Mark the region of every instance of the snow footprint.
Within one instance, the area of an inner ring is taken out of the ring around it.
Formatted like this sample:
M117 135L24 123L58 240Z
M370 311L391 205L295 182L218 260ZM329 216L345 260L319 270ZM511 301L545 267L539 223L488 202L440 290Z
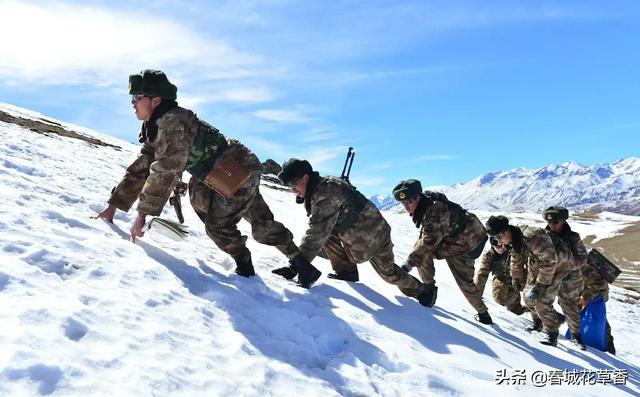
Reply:
M88 327L86 325L72 317L68 317L62 325L65 335L67 338L74 341L78 341L84 337L88 331Z
M3 273L0 272L0 292L9 284L11 279L10 278L7 274Z
M31 265L40 268L43 272L50 273L54 273L64 279L64 278L72 273L80 268L76 265L72 265L64 258L57 256L56 254L45 249L41 249L24 258L25 261Z
M57 366L50 366L43 364L38 364L25 368L8 368L3 371L3 376L12 381L17 381L26 378L34 382L39 382L38 392L42 395L48 395L53 393L56 391L56 387L63 374L62 370Z

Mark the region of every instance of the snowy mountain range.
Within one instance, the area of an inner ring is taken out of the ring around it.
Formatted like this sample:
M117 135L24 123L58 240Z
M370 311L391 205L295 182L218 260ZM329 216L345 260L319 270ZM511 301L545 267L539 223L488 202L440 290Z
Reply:
M324 274L309 291L270 272L288 262L275 248L254 242L248 222L237 225L247 240L258 275L249 279L235 275L233 260L210 241L200 220L185 199L184 216L190 232L187 240L175 241L151 230L133 244L127 232L137 213L118 211L113 224L92 218L105 207L109 192L138 153L140 146L1 103L0 111L22 122L0 121L0 339L0 396L208 396L478 396L497 395L538 397L543 393L565 396L624 396L640 394L640 354L637 348L637 331L640 326L637 298L613 285L607 309L618 352L616 357L592 348L582 352L561 336L558 347L540 345L543 334L524 332L525 318L516 316L494 302L488 286L483 294L495 325L479 325L444 261L437 260L438 302L429 310L401 293L395 286L385 283L368 263L359 264L360 283L349 283L326 278L331 264L318 257L313 262ZM286 224L298 242L308 226L304 207L294 204L294 195L263 181L261 192L277 220ZM574 223L576 231L599 240L615 234L640 218L603 212L595 218ZM383 214L391 226L396 258L403 260L411 250L418 232L408 216L387 211ZM510 214L519 223L539 224L539 214ZM162 217L175 219L172 208L166 205ZM483 222L492 212L478 211Z
M440 191L446 194L450 200L457 202L466 208L478 210L516 212L521 211L538 212L551 205L563 205L574 211L595 210L599 211L603 210L632 215L640 215L640 158L633 157L613 162L584 166L572 161L557 165L551 165L535 170L522 168L486 173L466 183L449 186L432 186L425 189ZM370 198L381 209L396 209L400 208L391 195L381 195Z

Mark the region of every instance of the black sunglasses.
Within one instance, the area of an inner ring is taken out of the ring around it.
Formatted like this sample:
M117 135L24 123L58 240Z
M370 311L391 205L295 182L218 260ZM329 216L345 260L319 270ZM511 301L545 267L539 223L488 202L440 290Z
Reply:
M133 102L137 102L143 98L147 96L143 94L133 94L131 97Z

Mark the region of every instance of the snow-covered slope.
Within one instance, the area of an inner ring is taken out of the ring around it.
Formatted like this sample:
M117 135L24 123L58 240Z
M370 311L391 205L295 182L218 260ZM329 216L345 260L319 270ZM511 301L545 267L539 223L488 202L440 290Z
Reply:
M435 186L430 189L444 192L450 199L459 203L467 208L494 211L522 211L537 212L551 205L561 204L573 210L604 210L633 215L640 215L640 158L632 157L607 164L598 164L586 167L572 161L557 165L551 165L535 170L521 168L484 174L467 183L450 186ZM391 196L377 197L381 209L399 208L397 204L390 200Z
M439 299L435 308L426 309L381 280L366 263L360 265L362 283L353 284L322 278L311 290L304 290L269 272L287 262L276 249L248 241L259 276L249 279L234 275L232 260L212 245L196 215L185 202L185 218L192 234L187 241L176 242L150 232L134 245L126 235L135 214L118 212L114 225L90 218L104 207L108 193L137 153L136 146L110 139L124 149L96 147L79 140L38 134L0 121L0 393L6 396L348 396L485 395L494 394L539 396L542 390L531 383L534 371L576 370L585 372L616 369L629 371L626 385L574 385L546 386L542 392L573 396L636 395L640 392L640 354L637 350L637 332L640 322L637 306L626 302L622 291L614 287L608 309L619 353L616 358L592 349L582 353L562 338L557 349L538 344L538 336L522 331L524 321L493 303L488 287L484 294L496 325L488 327L473 321L473 310L463 298L444 262L438 262ZM307 224L303 208L294 205L291 193L265 188L261 191L278 219L285 223L299 240ZM387 213L398 257L404 259L418 233L406 215ZM575 225L580 232L601 236L614 233L636 217L612 218L605 223ZM526 371L524 385L497 385L495 377L502 370L512 377L517 369ZM326 273L329 262L317 258L314 263ZM517 214L518 220L538 219L537 214ZM250 236L248 224L241 222L241 230ZM164 217L174 217L167 207Z

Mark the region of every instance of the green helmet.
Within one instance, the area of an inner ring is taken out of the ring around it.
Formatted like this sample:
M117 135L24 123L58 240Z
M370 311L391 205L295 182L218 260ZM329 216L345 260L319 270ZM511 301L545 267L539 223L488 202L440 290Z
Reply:
M164 72L157 70L149 70L147 69L142 71L138 74L129 75L129 95L143 95L151 97L159 97L163 99L176 100L177 96L177 87L170 82Z
M394 197L397 201L403 201L413 199L420 195L423 191L420 181L413 179L401 180L393 189L393 193Z
M313 171L311 164L306 160L302 160L294 158L291 158L282 165L282 171L278 173L278 177L282 182L283 184L287 185L298 178L303 176L303 175L312 173Z
M502 215L497 216L490 216L485 225L487 234L492 237L497 235L507 230L509 226L509 219Z
M567 208L560 206L551 206L544 210L543 217L547 222L551 221L562 220L567 220L569 216L569 212Z

